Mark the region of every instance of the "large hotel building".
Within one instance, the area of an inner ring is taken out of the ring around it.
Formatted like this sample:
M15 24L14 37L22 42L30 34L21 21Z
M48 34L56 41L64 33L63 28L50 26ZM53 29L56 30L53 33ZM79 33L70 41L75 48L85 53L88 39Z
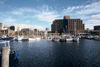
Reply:
M84 25L82 20L80 19L71 19L70 16L64 16L64 19L58 19L54 20L52 26L51 24L51 29L52 33L70 33L74 34L75 32L78 33L84 33Z

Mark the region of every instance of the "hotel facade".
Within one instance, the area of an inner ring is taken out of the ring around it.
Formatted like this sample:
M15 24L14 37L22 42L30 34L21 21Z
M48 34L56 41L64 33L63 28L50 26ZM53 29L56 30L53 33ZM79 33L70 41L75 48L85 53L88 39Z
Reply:
M75 32L78 33L84 33L85 27L85 25L84 25L82 20L80 19L71 19L70 16L64 16L64 19L58 19L54 20L52 26L51 24L51 29L52 33L69 33L74 34Z

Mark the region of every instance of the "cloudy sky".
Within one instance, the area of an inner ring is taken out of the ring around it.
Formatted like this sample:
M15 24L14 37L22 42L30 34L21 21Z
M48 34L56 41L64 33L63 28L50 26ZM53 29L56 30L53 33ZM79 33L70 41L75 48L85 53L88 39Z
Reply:
M6 24L6 25L11 24L22 24L31 25L37 27L43 28L48 27L50 28L53 20L58 18L62 19L64 15L68 15L72 17L73 18L80 18L82 19L84 23L86 28L90 28L92 29L94 25L100 25L100 0L0 0L0 22L2 22Z

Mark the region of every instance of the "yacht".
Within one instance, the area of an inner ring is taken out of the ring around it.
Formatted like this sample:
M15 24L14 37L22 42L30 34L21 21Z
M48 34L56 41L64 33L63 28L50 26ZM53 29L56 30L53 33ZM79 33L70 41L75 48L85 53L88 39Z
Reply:
M23 41L21 40L25 37L21 36L17 36L15 40L19 41Z
M80 39L77 35L77 37L75 37L74 36L73 41L78 42L79 42L79 38Z
M28 41L35 41L37 39L35 38L28 38Z
M89 39L93 39L94 37L91 35L89 35L85 38Z
M60 38L56 37L55 37L51 40L54 41L59 42L60 40Z
M64 34L61 36L61 40L66 41L73 41L73 39L71 35L69 34Z
M52 40L54 38L52 37L47 37L47 40Z
M36 40L40 40L41 38L40 37L36 37Z
M94 36L95 41L96 40L100 40L100 36Z
M67 36L66 39L66 41L73 41L73 38L71 36Z

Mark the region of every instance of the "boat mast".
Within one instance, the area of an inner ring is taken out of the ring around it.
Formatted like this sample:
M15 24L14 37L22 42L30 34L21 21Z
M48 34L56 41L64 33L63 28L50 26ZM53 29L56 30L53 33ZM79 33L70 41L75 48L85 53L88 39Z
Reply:
M74 31L76 37L76 22L74 22Z

